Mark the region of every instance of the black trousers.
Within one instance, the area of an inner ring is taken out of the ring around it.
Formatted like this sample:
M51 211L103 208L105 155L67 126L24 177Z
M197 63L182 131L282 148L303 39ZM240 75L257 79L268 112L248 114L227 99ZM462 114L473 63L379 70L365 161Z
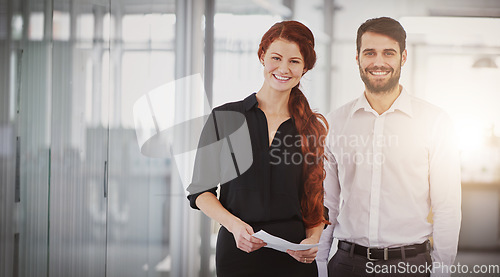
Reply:
M386 276L419 276L426 277L430 276L432 265L432 260L429 252L422 253L412 257L408 257L404 259L396 259L371 261L367 259L367 257L350 253L339 248L328 264L328 277L362 277L375 276L379 277Z
M216 249L216 271L218 277L255 277L276 277L280 276L295 277L317 277L318 275L316 262L308 264L299 262L286 253L264 247L251 253L247 253L237 248L232 234L226 228L221 227L218 235ZM305 238L305 229L302 221L288 221L284 222L257 224L251 224L255 232L262 229L271 234L278 236L295 243L298 243Z

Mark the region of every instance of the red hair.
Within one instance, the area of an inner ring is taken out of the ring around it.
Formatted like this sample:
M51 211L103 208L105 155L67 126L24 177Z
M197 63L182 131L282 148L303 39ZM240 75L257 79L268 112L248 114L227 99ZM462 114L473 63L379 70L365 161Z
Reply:
M299 88L300 83L291 90L288 106L289 111L294 119L296 127L302 140L301 148L303 156L303 183L301 203L301 207L304 223L307 229L323 223L330 224L325 218L323 202L324 197L323 182L325 177L324 164L324 146L325 139L328 129L328 124L323 115L312 111L306 98ZM274 24L263 36L258 51L259 59L263 56L273 41L277 39L282 39L297 44L304 59L304 69L307 71L314 67L316 60L316 54L314 48L314 37L310 29L301 23L296 21L285 21Z

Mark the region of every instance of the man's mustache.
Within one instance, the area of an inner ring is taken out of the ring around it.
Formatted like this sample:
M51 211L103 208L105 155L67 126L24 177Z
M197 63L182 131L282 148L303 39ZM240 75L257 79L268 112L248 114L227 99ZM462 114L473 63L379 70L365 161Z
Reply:
M365 69L366 72L371 71L388 71L393 72L394 70L392 68L388 67L370 67Z

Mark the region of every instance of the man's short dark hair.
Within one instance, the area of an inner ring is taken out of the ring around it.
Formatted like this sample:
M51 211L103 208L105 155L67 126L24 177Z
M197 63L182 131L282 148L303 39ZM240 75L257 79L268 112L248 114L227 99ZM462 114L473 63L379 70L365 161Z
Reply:
M405 50L406 46L406 33L404 29L401 24L397 21L391 18L387 17L376 18L370 19L366 21L358 28L357 35L356 43L357 47L357 53L359 54L361 46L361 38L364 33L369 32L385 35L393 39L398 42L400 49L401 54Z

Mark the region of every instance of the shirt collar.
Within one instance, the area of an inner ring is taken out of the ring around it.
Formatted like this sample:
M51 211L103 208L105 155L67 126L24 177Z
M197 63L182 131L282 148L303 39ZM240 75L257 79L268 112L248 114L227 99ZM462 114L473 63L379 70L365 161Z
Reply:
M247 97L243 100L243 104L246 112L247 111L248 111L254 107L258 106L258 103L256 97L256 93L253 93Z
M411 102L411 97L408 93L403 86L401 93L388 110L383 114L398 110L406 114L411 117L413 117L412 107ZM355 104L351 110L350 114L351 118L354 114L354 113L361 109L370 112L374 112L373 108L370 105L363 92L363 94L357 100Z
M256 93L253 93L247 97L243 100L243 105L245 109L245 111L249 111L251 109L255 107L258 107L258 102L256 98ZM295 124L295 120L293 116L291 116L291 121L292 119L293 124Z
M373 110L367 100L364 94L364 92L357 100L350 113L350 117L351 117L355 114L354 113L361 109L365 109L364 110L369 112Z
M407 91L403 87L400 95L399 96L392 105L387 112L392 112L396 110L398 110L406 114L410 117L413 117L413 114L411 101L411 97Z

